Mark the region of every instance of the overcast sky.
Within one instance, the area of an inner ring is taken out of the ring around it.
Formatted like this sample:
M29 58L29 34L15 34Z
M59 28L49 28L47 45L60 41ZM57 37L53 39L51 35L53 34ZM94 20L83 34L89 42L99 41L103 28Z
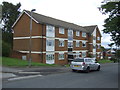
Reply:
M105 28L102 26L104 23L104 19L105 19L109 16L102 15L98 9L97 7L101 7L99 6L103 3L101 3L103 0L1 0L0 3L2 3L2 1L5 1L10 2L14 4L19 3L20 1L21 5L21 12L24 9L28 10L35 9L37 10L34 12L48 16L65 21L77 24L81 26L98 25L99 28L101 32L102 36L102 46L107 47L110 42L110 38L111 38L109 35L103 34L102 30Z

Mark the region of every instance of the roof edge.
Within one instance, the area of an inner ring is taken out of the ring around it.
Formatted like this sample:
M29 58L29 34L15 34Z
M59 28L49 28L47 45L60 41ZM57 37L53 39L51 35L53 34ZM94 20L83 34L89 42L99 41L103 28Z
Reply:
M12 28L15 26L24 13L30 17L31 19L31 15L30 15L25 11L27 10L23 10L18 17L12 26ZM32 21L33 20L37 23L39 23L36 19L32 17Z

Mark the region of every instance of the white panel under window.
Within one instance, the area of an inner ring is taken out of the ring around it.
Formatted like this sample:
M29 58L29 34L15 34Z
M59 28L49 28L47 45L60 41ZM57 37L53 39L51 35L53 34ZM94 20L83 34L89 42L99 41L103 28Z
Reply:
M64 40L59 40L59 47L64 47Z
M82 47L86 47L86 42L82 42Z
M84 32L82 32L82 37L86 37L86 33Z
M79 47L80 46L80 42L78 41L76 41L76 47Z
M59 33L62 34L64 34L64 28L59 27L61 28L59 28Z
M80 31L76 31L76 36L80 36Z
M46 42L46 51L54 51L54 45L55 47L54 43L54 39L48 39L47 37Z
M22 56L22 60L27 60L26 56Z
M64 53L59 53L59 57L58 55L59 60L63 60L64 58Z
M46 37L55 37L55 27L50 25L47 25L46 28Z

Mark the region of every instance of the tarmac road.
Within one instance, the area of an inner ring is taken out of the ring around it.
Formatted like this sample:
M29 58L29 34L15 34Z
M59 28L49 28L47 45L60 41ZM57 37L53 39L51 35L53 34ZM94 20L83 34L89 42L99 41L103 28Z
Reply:
M103 64L101 69L101 71L93 71L89 73L81 73L69 71L67 72L55 74L53 74L42 76L26 79L16 80L15 81L3 82L3 88L118 88L118 64L116 63L113 63L109 64Z

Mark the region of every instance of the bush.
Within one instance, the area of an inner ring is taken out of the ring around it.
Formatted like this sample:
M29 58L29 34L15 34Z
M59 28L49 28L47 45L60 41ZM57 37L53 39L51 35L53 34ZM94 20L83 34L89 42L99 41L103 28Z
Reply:
M3 41L2 42L2 56L4 56L8 57L10 55L11 47L9 44Z
M115 62L113 63L118 62L116 58L111 58L110 60Z

